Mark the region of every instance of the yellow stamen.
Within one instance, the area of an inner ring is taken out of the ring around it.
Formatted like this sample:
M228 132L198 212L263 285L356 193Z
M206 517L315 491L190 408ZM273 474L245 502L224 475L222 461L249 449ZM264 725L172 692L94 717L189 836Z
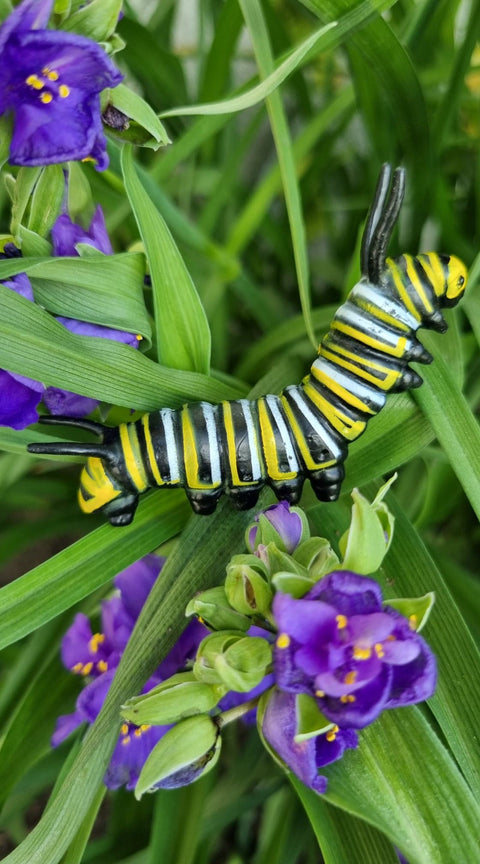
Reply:
M63 84L59 86L59 90L58 91L61 98L65 98L69 96L70 94L70 89L67 85Z
M81 162L94 162L96 161L92 156L88 156L81 159Z
M71 671L75 674L79 674L81 673L83 668L83 664L81 662L77 662L71 669Z
M142 341L143 340L143 336L140 334L136 334L136 338L138 341Z
M330 731L326 733L326 740L330 742L336 741L335 740L336 736L339 731L339 728L336 724Z
M108 669L108 665L107 661L103 660L101 660L97 662L96 666L97 670L101 673L106 672Z
M101 633L96 633L90 638L88 646L89 650L93 653L98 653L98 648L105 640L105 635Z
M150 729L151 728L151 724L142 724L140 727L141 731L144 732Z
M344 676L343 683L347 685L351 685L355 683L357 677L357 673L356 671L353 671L349 672Z
M123 723L121 727L121 733L123 736L127 735L129 730L129 726L127 723Z
M396 641L396 639L395 635L392 634L388 636L385 641Z
M25 83L29 86L33 87L34 89L39 90L43 88L44 84L38 76L34 74L30 74L25 80Z
M376 643L374 647L377 655L380 659L384 657L385 655L384 648L383 650L383 645L380 643Z
M134 729L134 734L137 738L141 737L142 733L142 731L141 727Z
M353 651L353 658L356 660L365 660L370 659L371 655L371 648L369 647L364 648L358 645L355 645Z
M276 646L281 649L284 649L289 647L291 641L289 636L285 633L281 633L277 638L276 642Z
M58 80L59 76L58 72L54 70L50 70L49 66L45 66L42 70L42 74L50 80L54 81Z
M346 694L340 697L340 701L345 704L347 703L351 703L356 701L356 697L352 694Z
M130 736L126 735L128 736L123 737L121 741L122 745L126 745L129 744L130 740Z
M346 628L348 623L348 620L346 616L342 614L338 614L336 617L337 627L340 630Z
M39 97L43 104L49 104L53 99L52 93L44 92Z
M414 631L417 629L418 621L418 616L415 614L411 614L409 617L409 625L410 629Z
M325 691L321 690L316 690L315 692L315 696L319 698L323 698L325 695Z
M93 667L93 663L91 662L87 662L83 667L81 674L85 676L89 675Z

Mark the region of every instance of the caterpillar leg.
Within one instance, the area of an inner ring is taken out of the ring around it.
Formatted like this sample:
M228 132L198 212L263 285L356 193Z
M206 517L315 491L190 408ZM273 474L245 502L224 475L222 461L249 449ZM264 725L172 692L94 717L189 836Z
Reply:
M345 475L345 470L342 463L333 467L321 470L310 475L310 480L312 488L317 498L321 501L328 502L332 502L337 500L340 494L341 488Z

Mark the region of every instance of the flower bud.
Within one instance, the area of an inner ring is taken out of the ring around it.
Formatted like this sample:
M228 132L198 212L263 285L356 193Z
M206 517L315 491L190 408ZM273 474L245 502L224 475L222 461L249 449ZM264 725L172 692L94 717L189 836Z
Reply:
M304 566L307 570L311 582L316 582L328 573L338 568L339 561L338 557L332 548L329 541L325 538L319 537L313 537L300 545L295 551L293 556L296 562Z
M382 500L396 476L395 474L381 489L371 504L356 488L352 492L352 497L354 501L350 527L340 540L339 546L344 560L337 569L350 570L363 575L374 573L380 566L389 548L393 534L394 518Z
M260 544L266 545L272 542L280 549L291 554L301 542L309 538L310 534L306 516L300 508L292 507L285 501L279 502L256 516L255 521L246 531L246 544L250 551L255 552Z
M223 685L230 690L246 692L258 685L269 669L271 662L271 646L264 638L252 636L244 636L233 631L224 631L205 638L199 647L194 667L194 673L198 680L211 684Z
M166 725L177 722L189 716L206 713L213 709L224 694L225 688L208 685L198 681L193 672L185 672L176 674L158 685L147 693L139 696L130 698L122 707L121 714L124 719L139 726L144 724L161 725Z
M233 629L244 631L248 630L252 623L249 618L232 608L229 603L223 586L218 586L200 593L189 602L185 611L186 616L195 615L209 628L216 631L227 629Z
M208 714L187 718L168 730L155 747L146 761L140 774L135 790L135 797L139 800L145 792L153 792L160 788L169 789L191 784L213 768L220 755L221 741L218 726Z
M233 558L227 566L227 574L225 582L225 591L228 601L235 610L246 615L261 615L265 616L269 614L273 596L273 592L267 581L265 564L253 555L238 555Z

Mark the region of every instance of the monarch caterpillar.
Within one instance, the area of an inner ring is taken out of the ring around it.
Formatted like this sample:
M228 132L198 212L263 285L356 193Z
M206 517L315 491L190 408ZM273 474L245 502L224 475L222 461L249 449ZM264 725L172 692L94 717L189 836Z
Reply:
M348 444L362 434L368 421L385 405L386 394L419 386L423 379L407 365L412 361L428 364L433 359L415 336L420 326L444 332L448 327L439 309L457 304L464 291L468 271L457 257L430 253L386 258L386 250L403 201L405 185L405 170L397 167L391 180L391 166L383 165L361 240L361 278L337 312L306 378L276 395L268 394L254 401L243 399L213 405L201 401L176 410L165 408L143 416L140 420L113 428L88 420L63 417L41 417L42 423L70 425L92 431L101 437L100 443L35 443L28 446L29 453L88 456L80 481L79 503L85 513L103 510L113 526L131 523L141 493L150 487L183 487L196 514L212 514L220 495L226 491L240 510L254 507L261 488L268 483L278 497L293 503L299 499L306 476L319 500L335 501L340 493Z

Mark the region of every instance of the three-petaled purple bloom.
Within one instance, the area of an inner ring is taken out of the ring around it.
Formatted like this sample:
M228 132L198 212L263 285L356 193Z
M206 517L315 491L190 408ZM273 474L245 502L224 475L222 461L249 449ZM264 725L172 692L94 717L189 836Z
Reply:
M106 88L118 86L123 77L99 45L84 37L73 32L46 30L54 0L23 0L0 27L0 115L12 111L14 115L14 129L10 149L10 162L22 166L41 166L73 160L93 159L98 170L104 170L108 164L105 139L102 126L99 93Z
M121 594L102 602L101 631L93 634L89 618L79 613L62 640L62 662L68 670L89 680L77 700L75 712L59 717L52 739L52 746L57 746L84 722L93 723L101 709L122 654L143 605L165 560L154 555L148 555L119 574L114 581ZM134 788L146 759L155 745L170 727L143 725L138 727L130 723L124 723L104 779L105 784L112 790L124 785L130 790ZM171 651L146 684L142 692L147 692L162 681L184 668L189 661L194 659L198 645L208 631L198 621L192 621Z
M52 414L82 417L90 413L98 404L98 400L73 393L62 388L46 387L38 381L0 369L0 425L8 426L14 429L23 429L38 420L38 406L42 400ZM55 256L77 256L76 244L82 242L92 246L105 254L113 253L106 229L103 213L98 205L88 229L84 229L73 222L67 214L60 215L52 228L53 252ZM121 342L134 348L138 348L138 339L135 334L76 319L57 316L56 320L66 328L77 335L99 337ZM21 273L3 282L5 286L19 294L29 301L34 302L33 290L28 275ZM13 244L6 244L4 252L0 257L11 257L19 254Z
M295 694L274 689L268 702L262 721L262 733L268 743L287 766L306 785L318 793L325 793L328 779L319 773L319 769L332 762L341 759L346 748L357 748L359 738L353 729L341 730L336 726L326 733L299 742L295 742L296 728L296 699Z
M391 607L383 605L380 587L374 580L348 571L335 571L324 577L300 600L278 591L273 602L273 612L279 631L274 650L274 669L277 686L288 693L307 693L315 698L321 713L342 728L361 728L373 722L384 709L410 705L429 698L434 692L436 681L436 664L434 656L423 638L412 629L409 620Z

